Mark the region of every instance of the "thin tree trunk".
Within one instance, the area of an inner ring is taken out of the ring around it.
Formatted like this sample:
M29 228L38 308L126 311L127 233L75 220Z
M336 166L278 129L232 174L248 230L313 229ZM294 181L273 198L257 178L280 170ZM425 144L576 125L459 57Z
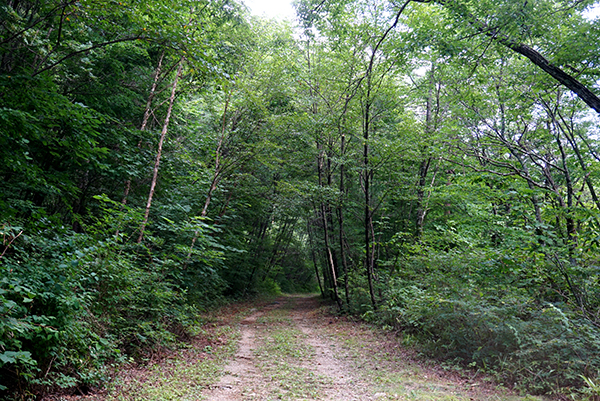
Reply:
M421 240L423 233L424 224L425 218L427 211L424 199L425 199L425 189L426 181L432 159L431 156L425 160L422 161L419 170L419 180L417 188L417 199L418 205L417 209L416 230L416 236L417 240Z
M160 77L165 51L163 50L159 58L157 67L155 71L154 81L151 87L150 93L148 97L145 109L142 122L140 127L140 131L145 131L149 117L151 113L151 109L154 98L156 94L156 90ZM130 177L126 182L124 193L121 203L124 205L126 205L129 193L130 193L132 181ZM137 145L138 149L141 149L142 141L141 138Z
M564 175L567 192L567 200L565 217L567 232L567 245L569 252L571 263L574 263L573 254L575 249L576 227L575 221L572 214L573 208L574 191L571 176L567 162L567 156L563 148L558 128L555 123L555 139L561 155L561 160L563 165ZM551 127L549 126L549 132L551 132ZM561 206L565 206L563 203Z
M323 232L325 243L325 256L328 267L324 272L328 279L333 290L334 299L341 311L342 306L338 291L337 284L336 270L329 240L329 236L326 212L324 201L320 200L320 209L321 219L323 226ZM319 138L316 138L317 146L319 153L317 157L318 181L319 187L323 187L323 170L324 154L323 145L319 142ZM312 68L310 54L310 49L307 47L307 54L308 70L311 74ZM316 102L313 102L311 106L311 111L313 115L316 115L318 111ZM310 95L314 96L314 91L311 84Z
M585 174L585 182L588 189L596 207L600 210L600 201L597 195L589 174L589 172L581 154L580 150L575 140L574 135L572 136L567 135L571 147L575 153L579 163L582 170Z
M259 228L257 234L257 245L255 253L254 252L256 261L260 260L260 256L263 251L263 245L266 234L269 227L269 220L265 219L261 224L260 222ZM258 267L258 263L255 263L248 281L245 288L244 293L245 294L247 293L253 281Z
M329 235L327 219L325 213L325 207L324 203L321 203L321 215L322 219L323 229L325 244L326 254L329 267L334 294L334 298L340 310L342 309L342 304L341 300L339 296L337 280L337 276L330 243L329 240Z
M527 182L529 188L531 192L530 199L534 208L534 211L537 223L540 225L543 223L539 201L537 196L534 192L535 190L535 186L529 172L529 169L518 152L511 147L509 149L512 155L516 157L520 164L522 168L522 172ZM540 234L540 228L536 228L536 233Z
M557 105L554 111L545 101L544 103L556 127L563 132L576 156L579 164L584 174L584 181L596 206L600 211L600 200L599 200L592 182L590 178L588 169L582 156L573 131L560 113L555 110L559 107ZM561 121L557 120L557 115L559 116Z
M417 200L418 204L417 208L416 231L417 240L421 240L423 233L424 222L427 211L426 207L424 203L426 181L432 159L431 157L428 157L421 161L419 172L419 181L417 187ZM430 80L428 94L426 100L425 131L425 136L430 137L434 130L432 124L433 119L432 116L433 88L432 87L435 83L434 75L435 71L435 63L429 73ZM423 153L426 153L427 149L426 146Z
M142 242L145 230L148 220L153 197L155 191L162 152L163 145L165 140L172 111L175 98L176 90L178 81L182 73L183 65L183 58L180 58L178 69L173 84L166 116L163 124L153 171L153 175L143 220L140 230L140 234L137 243L141 243Z
M271 269L278 261L277 254L278 256L280 247L286 236L286 232L289 226L290 222L287 218L283 226L279 231L275 239L271 256L267 262L265 272L262 279L263 283L267 278ZM289 241L287 243L289 246Z
M320 202L320 211L325 247L326 261L327 261L330 278L335 300L341 311L342 306L338 291L337 278L336 270L330 243L329 239L329 235L327 213L325 203L322 199ZM317 164L318 172L318 178L319 186L323 187L323 166L325 154L320 143L317 143L317 147L319 148L319 152Z
M533 205L536 219L538 226L536 229L536 234L540 235L542 222L541 209L539 205L539 201L535 193L535 187L533 179L531 177L528 166L523 159L522 155L518 148L510 141L506 139L506 127L505 106L501 101L500 105L501 119L501 125L500 132L497 132L498 136L502 142L508 149L512 156L518 161L523 171L519 174L526 180L531 193L530 198Z
M226 212L233 196L233 190L230 190L226 200L225 203L221 209L221 211L219 212L217 220L215 222L216 225L220 224L221 219L222 219ZM238 181L234 182L233 189L237 188L238 182L236 182Z
M340 182L339 187L341 199L337 208L336 209L338 217L339 236L340 254L344 275L344 288L346 304L349 310L350 306L349 286L348 271L348 267L344 243L344 238L345 234L344 229L344 218L342 206L342 200L344 199L346 190L345 185L345 164L343 160L345 153L345 134L342 133L341 138L340 152L342 160L340 167Z
M326 249L323 247L323 257L325 261L326 267L327 268L323 268L323 284L324 288L323 289L325 296L334 299L334 298L331 294L334 284L332 280L331 273L329 266L328 258ZM321 207L319 203L319 206L313 203L313 208L315 217L315 221L322 225Z
M309 240L309 244L311 251L311 255L313 263L315 270L316 277L319 287L321 295L324 299L325 293L322 286L317 262L316 257L315 248L313 244L313 238L312 231L310 227L310 219L308 219L307 222L307 229Z
M339 264L333 244L335 243L334 237L335 235L333 218L333 214L331 204L328 200L325 204L325 216L327 220L328 225L327 226L330 236L329 240L331 245L330 249L333 266L335 273L336 278L339 278ZM329 151L326 154L327 166L326 170L327 180L327 188L333 188L333 176L332 172L333 170L331 160L333 159L332 150L331 140L328 146ZM339 284L336 280L336 285L339 291Z
M364 113L363 132L363 138L364 142L363 149L363 160L364 170L363 177L365 202L364 209L364 222L365 270L368 280L369 292L373 308L377 310L373 282L373 269L371 253L371 240L370 235L372 223L371 201L370 192L370 182L371 174L369 160L369 143L370 115L371 101L370 97L371 93L371 82L370 75L371 71L369 71L367 81L367 96Z
M230 101L231 95L229 93L225 106L222 118L222 128L216 151L215 160L215 171L206 197L204 206L201 213L201 217L206 217L209 206L212 200L212 196L218 185L221 179L222 168L221 161L221 153L226 131L226 123L227 113ZM184 266L185 267L189 263L194 247L199 235L199 230L196 230L189 249Z
M554 193L556 197L555 201L556 200L561 209L568 210L567 204L566 204L564 199L560 192L560 189L556 183L551 173L550 168L547 163L542 169L542 171L551 189ZM567 228L566 237L570 238L571 234L572 226L574 226L571 217L566 217ZM557 219L559 218L557 215Z

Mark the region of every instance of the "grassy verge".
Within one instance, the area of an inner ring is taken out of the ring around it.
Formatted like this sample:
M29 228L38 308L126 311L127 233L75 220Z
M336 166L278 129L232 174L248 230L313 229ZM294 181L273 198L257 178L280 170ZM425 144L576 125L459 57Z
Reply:
M158 401L175 400L195 400L202 399L202 392L219 378L226 362L235 352L238 332L229 326L224 326L205 331L202 335L203 339L208 340L209 345L196 346L192 344L191 348L181 350L160 363L138 370L132 370L120 376L111 386L107 400L119 401L124 400L154 400Z
M340 319L340 323L325 329L323 335L329 338L331 342L340 344L340 348L359 380L370 384L378 400L458 401L543 401L540 397L512 395L504 389L493 384L491 379L480 376L476 378L453 372L444 371L441 367L418 360L415 354L400 345L400 339L384 332L379 328L365 324L361 325Z
M214 311L203 317L202 322L193 332L194 338L191 342L180 344L180 349L168 355L164 355L154 363L148 363L138 368L132 366L123 368L106 390L108 395L103 399L112 401L157 400L196 400L203 399L203 392L218 381L227 363L235 354L240 333L236 323L255 311L258 306L271 301L267 299L246 303L232 304Z

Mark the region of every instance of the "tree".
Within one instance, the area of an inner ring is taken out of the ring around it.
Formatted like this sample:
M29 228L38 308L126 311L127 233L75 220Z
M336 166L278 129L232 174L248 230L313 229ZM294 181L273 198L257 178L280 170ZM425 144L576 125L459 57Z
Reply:
M431 1L447 8L460 22L464 27L465 21L476 33L485 35L492 40L529 59L532 63L579 96L589 107L600 113L600 98L590 90L589 86L579 81L575 75L567 73L561 66L553 63L532 47L519 41L523 38L539 39L539 31L557 22L556 15L568 18L568 23L573 24L570 28L580 32L589 29L590 23L583 20L581 16L571 12L583 10L594 1L579 2L573 6L570 2L539 2L534 5L526 2L522 5L511 2L491 3L479 3L474 11L467 4L459 1L441 1ZM486 17L493 23L486 23L478 14L492 11L492 18ZM585 47L590 47L589 38L584 38L581 44ZM570 62L586 64L586 60L571 59ZM413 0L417 2L429 3L430 1ZM574 68L574 73L579 74L578 69Z
M183 57L178 64L177 71L172 85L171 94L169 98L169 103L164 122L162 127L154 165L152 178L143 220L138 239L138 243L141 243L143 239L145 229L147 224L151 206L157 182L159 166L162 155L163 144L165 140L170 120L176 93L177 85L178 81L182 74L183 62Z

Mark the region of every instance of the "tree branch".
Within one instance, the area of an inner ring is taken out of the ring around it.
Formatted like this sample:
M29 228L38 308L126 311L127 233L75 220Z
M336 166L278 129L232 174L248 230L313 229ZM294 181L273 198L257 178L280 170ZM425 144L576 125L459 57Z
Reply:
M474 29L519 54L527 58L534 64L564 86L572 91L591 108L600 114L600 98L587 87L571 75L549 61L540 53L536 50L522 43L517 42L508 36L500 33L498 29L493 28L470 13L466 13L466 15L462 15ZM449 6L456 0L411 0L411 1L423 3L437 3L443 6Z
M136 40L142 38L139 36L132 37L127 37L106 42L93 45L87 48L70 53L66 55L57 61L47 66L36 71L31 76L34 77L45 71L50 70L64 61L79 54L88 52L94 49L101 48L113 44L123 42Z

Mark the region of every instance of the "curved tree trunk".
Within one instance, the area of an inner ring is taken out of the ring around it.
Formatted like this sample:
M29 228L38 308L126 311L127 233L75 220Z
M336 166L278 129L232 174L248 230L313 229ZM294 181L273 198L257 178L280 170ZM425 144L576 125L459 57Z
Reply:
M155 71L154 79L147 101L144 113L142 122L140 127L140 131L145 131L149 118L151 113L152 105L156 92L157 87L160 77L165 51L163 50L159 58L157 67ZM126 182L125 187L124 194L121 203L124 205L126 205L131 186L132 181L130 177ZM141 138L136 147L141 150L142 142ZM118 236L118 230L117 233Z
M600 98L595 94L586 86L580 82L574 77L552 63L536 50L522 43L519 43L508 36L499 32L499 28L489 25L475 16L467 12L463 12L461 17L478 32L487 36L497 42L530 60L535 65L553 78L567 88L572 91L591 108L600 114ZM456 4L455 0L408 0L421 3L437 3L441 5L449 7Z

